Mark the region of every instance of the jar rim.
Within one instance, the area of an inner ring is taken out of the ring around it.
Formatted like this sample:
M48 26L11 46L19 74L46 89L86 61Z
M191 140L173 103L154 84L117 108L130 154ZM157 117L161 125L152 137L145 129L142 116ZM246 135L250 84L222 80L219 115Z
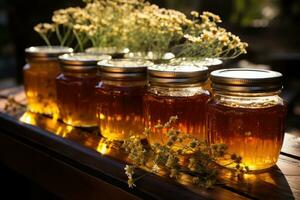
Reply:
M150 83L161 84L191 84L204 82L207 80L208 76L208 68L203 66L199 67L192 65L155 65L148 68L149 81Z
M111 56L107 55L99 55L87 53L71 53L69 54L64 54L60 56L59 55L59 60L62 66L62 67L67 66L78 66L78 68L81 66L92 66L96 67L98 62L102 60L110 60L111 58Z
M120 49L116 47L90 47L86 49L85 50L86 54L87 53L103 55L104 54L108 55L119 54L123 54L123 55L127 53L129 53L129 49L127 48Z
M146 75L147 69L148 67L152 65L153 65L153 63L144 59L124 58L122 59L116 59L100 61L96 64L98 65L101 72L114 73L145 73Z

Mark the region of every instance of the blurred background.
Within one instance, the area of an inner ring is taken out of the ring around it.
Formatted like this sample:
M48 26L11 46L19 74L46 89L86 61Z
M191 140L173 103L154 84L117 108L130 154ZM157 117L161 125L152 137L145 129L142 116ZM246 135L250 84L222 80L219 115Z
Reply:
M240 57L232 62L229 67L253 67L270 69L282 72L285 78L284 83L283 97L287 101L289 109L287 121L287 131L300 135L300 74L297 69L300 65L300 0L187 0L151 0L149 1L163 7L177 9L187 14L194 10L201 12L206 10L214 13L220 15L223 21L222 26L235 34L240 36L242 40L249 43L248 54ZM84 4L79 0L0 0L0 89L14 86L22 84L22 68L25 64L24 53L24 49L29 46L44 45L38 34L33 31L33 26L40 22L47 22L51 20L52 12L57 9L72 6L79 6ZM0 166L1 171L6 173L0 173L0 180L5 181L6 187L1 187L0 192L4 192L13 197L14 188L18 188L19 193L26 199L40 199L39 192L43 195L43 199L56 199L50 194L45 196L45 192L42 188L36 189L33 183L30 186L25 179L10 171L3 166ZM38 192L32 192L32 188L35 188ZM33 194L38 196L31 196Z

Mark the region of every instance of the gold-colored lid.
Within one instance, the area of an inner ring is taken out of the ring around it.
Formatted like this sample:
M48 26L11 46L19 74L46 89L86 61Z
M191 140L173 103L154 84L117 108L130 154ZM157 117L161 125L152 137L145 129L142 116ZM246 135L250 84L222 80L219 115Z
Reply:
M147 71L147 67L151 66L152 62L146 60L138 59L115 59L111 60L101 61L98 63L100 74L101 77L105 78L125 80L140 79L145 79L146 77Z
M106 72L117 72L122 73L122 72L126 73L135 72L142 72L146 73L148 67L152 65L153 65L152 62L146 60L140 59L114 59L110 60L102 61L98 62L98 66L100 66L100 70Z
M124 57L127 58L143 59L150 60L158 60L156 59L162 60L169 61L175 58L175 55L173 53L169 52L165 53L161 56L159 53L150 51L148 52L132 52L126 53Z
M185 58L177 58L179 59L174 59L173 63L179 63L181 65L194 65L199 67L203 66L207 67L209 72L219 69L224 68L224 61L221 60L216 58L207 58L203 59Z
M234 92L246 93L267 92L274 92L282 89L282 79L283 77L281 73L269 70L244 68L233 68L229 69L225 69L213 71L211 74L212 87L215 91Z
M78 70L78 71L95 69L97 68L97 64L99 61L110 60L111 58L111 56L107 55L98 55L86 53L72 53L70 54L66 54L59 56L59 60L61 64L62 69L69 70Z
M57 60L59 55L60 55L73 52L73 49L68 47L56 46L34 46L25 49L25 54L27 59L46 60Z
M207 80L208 76L208 68L206 67L199 67L192 65L155 65L148 68L149 81L150 83L159 84L195 84L203 82Z
M119 49L115 47L91 47L89 48L88 48L84 51L87 53L102 55L109 55L113 57L111 58L123 58L125 54L129 53L129 48Z

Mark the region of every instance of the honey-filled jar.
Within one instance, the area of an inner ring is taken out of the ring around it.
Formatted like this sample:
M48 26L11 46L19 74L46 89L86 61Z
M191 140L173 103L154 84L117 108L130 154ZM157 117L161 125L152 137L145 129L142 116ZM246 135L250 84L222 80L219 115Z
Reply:
M58 110L56 100L56 89L55 82L56 76L60 73L60 69L58 60L58 56L65 53L71 53L73 48L55 46L51 47L45 46L37 46L25 49L26 58L27 64L23 67L24 84L27 101L28 102L27 107L29 111L42 114L46 114L54 117L58 115Z
M212 86L214 93L213 98L208 105L208 121L207 125L209 140L210 144L226 144L228 147L228 153L241 156L243 165L254 171L263 170L271 167L276 164L281 148L283 142L285 118L287 109L285 103L279 95L282 88L282 74L273 71L254 69L228 69L218 70L211 73ZM225 158L218 160L218 163L230 168L236 166Z
M143 97L146 91L147 67L152 64L151 62L137 59L117 59L104 62L99 62L99 74L101 79L96 88L98 112L97 116L98 116L99 125L101 134L106 138L110 140L119 140L121 141L133 135L142 135L144 130L143 107Z
M181 65L177 66L167 65L156 65L148 68L148 75L149 83L147 93L144 98L144 104L146 125L149 129L148 140L150 144L166 144L168 139L167 134L168 129L162 128L164 129L156 128L159 125L163 125L169 121L170 117L177 116L177 119L173 125L173 128L180 130L181 134L187 134L202 141L206 139L205 133L206 113L206 105L210 97L210 92L203 87L208 77L208 69L205 67L197 67L192 65L188 66Z
M77 53L73 54L65 54L59 57L62 73L58 76L56 80L57 88L57 100L61 119L67 124L78 127L90 127L97 126L96 109L95 87L99 80L97 76L97 62L103 60L111 59L111 57L107 55L95 55L83 53Z

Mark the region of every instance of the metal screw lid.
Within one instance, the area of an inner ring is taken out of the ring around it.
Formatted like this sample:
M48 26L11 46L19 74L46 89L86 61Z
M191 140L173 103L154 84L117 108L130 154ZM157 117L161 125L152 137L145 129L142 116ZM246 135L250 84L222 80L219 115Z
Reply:
M206 67L199 67L192 65L155 65L148 68L149 81L150 83L159 84L195 84L199 83L204 82L207 80L208 76L208 68Z
M97 67L97 63L100 61L107 60L111 59L111 56L107 55L98 55L86 53L72 53L70 54L66 54L59 56L59 60L61 64L62 69L69 70L75 70L79 71L96 69Z
M224 69L213 71L211 74L212 88L216 91L231 92L246 93L269 92L274 92L282 89L282 75L281 73L269 70L244 68L232 68L230 69Z
M174 59L175 64L176 63L180 63L180 65L194 65L199 67L203 66L207 67L209 72L219 69L224 68L224 62L222 60L214 58L207 58L198 60L196 59L182 58L178 58L180 59Z
M149 61L141 59L112 59L114 60L110 60L102 61L98 62L99 69L101 77L109 79L129 80L138 79L146 79L147 71L147 67L153 65L153 63Z
M146 73L147 71L148 66L154 65L152 63L152 62L146 60L140 59L112 59L114 60L110 60L102 61L98 62L98 66L100 66L100 70L104 72L117 72L122 73L122 72L126 73L135 72L142 72Z
M159 53L150 51L148 52L130 52L124 55L126 56L123 57L128 58L142 59L151 60L162 60L169 61L175 58L175 55L173 53L169 52L165 53L161 56Z
M56 46L33 46L25 49L25 54L27 59L44 60L57 60L59 55L60 55L73 52L73 49L68 47Z
M111 58L123 58L125 54L129 53L130 50L128 48L120 49L119 49L115 47L90 47L92 48L88 48L84 51L87 53L95 54L100 55L109 55L113 57Z

